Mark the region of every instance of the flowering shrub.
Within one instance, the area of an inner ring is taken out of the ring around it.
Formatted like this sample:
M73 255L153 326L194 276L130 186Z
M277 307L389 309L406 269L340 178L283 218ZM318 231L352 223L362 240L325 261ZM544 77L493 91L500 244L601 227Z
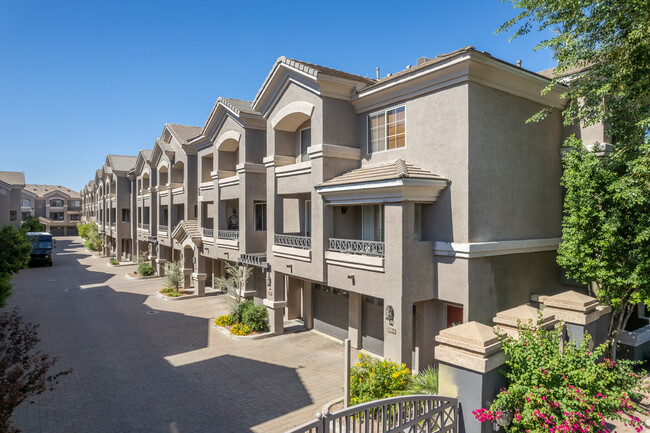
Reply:
M223 315L218 317L215 321L214 323L218 326L225 326L232 325L234 322L234 318L229 314L225 315Z
M238 323L233 326L231 330L231 334L236 335L243 336L247 335L251 333L251 329L245 324L241 323Z
M637 397L634 391L643 375L632 372L633 361L612 361L602 357L608 344L604 344L591 351L589 347L590 339L588 334L578 347L572 341L565 343L563 353L560 349L561 328L549 331L541 329L535 330L528 326L521 326L518 340L500 335L507 357L505 374L508 384L507 389L502 389L488 409L476 409L473 413L480 422L494 422L507 412L513 418L506 432L544 432L555 433L574 432L587 433L596 432L607 433L605 418L623 420L638 431L642 430L640 419L624 413L639 409L629 397Z
M375 359L368 355L363 354L359 354L359 361L351 368L350 375L350 404L354 405L370 401L396 396L398 391L404 391L409 384L410 376L410 371L405 364L398 364L389 360L385 361Z

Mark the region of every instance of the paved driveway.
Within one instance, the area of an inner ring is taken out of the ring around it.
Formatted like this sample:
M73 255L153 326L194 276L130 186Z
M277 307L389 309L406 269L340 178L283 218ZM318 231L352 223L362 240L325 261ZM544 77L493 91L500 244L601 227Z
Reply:
M24 432L280 432L311 419L324 403L342 394L342 346L313 332L290 334L257 341L234 341L213 328L210 320L228 310L221 295L177 301L165 301L153 295L160 286L160 279L128 280L125 276L134 266L110 267L105 258L97 258L84 251L79 238L67 237L58 239L54 266L29 268L13 278L14 291L7 308L18 306L28 321L40 323L41 349L59 359L58 365L61 369L73 367L73 374L63 377L55 390L38 396L32 404L24 404L14 412L14 425Z

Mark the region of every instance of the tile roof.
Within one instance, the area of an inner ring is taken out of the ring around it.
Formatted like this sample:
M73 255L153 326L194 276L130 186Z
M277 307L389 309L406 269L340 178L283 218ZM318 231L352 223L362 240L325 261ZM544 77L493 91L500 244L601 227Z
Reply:
M153 153L153 150L140 150L139 155L140 153L145 161L146 161L150 160Z
M43 197L48 194L54 191L59 191L67 195L71 198L81 198L79 192L75 191L63 186L59 185L47 185L31 184L27 184L24 189L31 192L35 194L39 197Z
M187 141L201 134L202 127L190 126L186 125L176 124L167 123L166 126L174 137L181 143L181 145L187 144Z
M161 139L156 139L155 143L164 151L174 151L173 147L168 143Z
M220 103L229 108L238 114L241 112L251 114L255 114L259 115L259 113L252 108L252 102L236 99L219 97L216 104Z
M8 184L15 185L25 185L25 177L23 172L0 171L0 180Z
M177 226L172 233L172 239L178 239L179 237L180 230L183 230L188 237L193 240L201 239L202 235L201 231L198 226L198 220L182 220Z
M256 103L260 97L263 91L280 64L284 64L290 67L295 68L312 76L317 77L319 73L335 77L347 79L354 81L359 81L369 85L373 84L377 81L371 78L345 72L338 70L302 61L281 56L277 59L256 95L253 103Z
M400 159L390 163L381 165L357 168L344 173L320 184L319 187L328 186L369 182L406 178L419 179L424 179L447 180L440 176Z
M113 171L128 171L132 170L135 166L136 161L138 156L132 156L116 155L108 154L107 158L111 167Z
M537 74L545 77L551 79L556 78L560 78L575 74L583 71L589 68L589 66L583 66L579 67L575 67L557 73L557 76L555 72L557 68L551 68L537 72Z

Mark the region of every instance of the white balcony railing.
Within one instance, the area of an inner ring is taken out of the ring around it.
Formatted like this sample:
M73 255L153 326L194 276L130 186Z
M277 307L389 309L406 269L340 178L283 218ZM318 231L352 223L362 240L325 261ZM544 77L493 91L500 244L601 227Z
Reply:
M160 224L159 226L159 230L165 232L169 231L168 230L168 225L166 225Z
M355 254L377 256L384 257L384 242L357 240L343 239L329 238L329 250L334 251Z
M214 235L214 229L210 228L202 228L203 236L209 237L213 237Z
M233 240L238 240L239 238L239 231L235 230L218 230L218 238L222 239Z
M300 236L281 234L275 234L275 244L281 246L285 246L304 249L311 249L311 237L304 236Z

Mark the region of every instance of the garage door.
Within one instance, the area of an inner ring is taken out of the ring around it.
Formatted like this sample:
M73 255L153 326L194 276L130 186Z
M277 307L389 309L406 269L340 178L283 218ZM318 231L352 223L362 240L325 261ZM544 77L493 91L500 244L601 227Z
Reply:
M313 302L313 319L314 329L342 340L348 338L348 314L349 296L347 292L325 286L315 284L312 296Z
M63 236L64 234L64 228L62 227L51 227L50 229L50 233L54 236Z
M72 226L67 228L67 235L70 236L76 236L78 235L78 231L76 226Z
M362 348L370 352L383 356L384 344L384 333L383 299L367 296L363 296L362 309Z

